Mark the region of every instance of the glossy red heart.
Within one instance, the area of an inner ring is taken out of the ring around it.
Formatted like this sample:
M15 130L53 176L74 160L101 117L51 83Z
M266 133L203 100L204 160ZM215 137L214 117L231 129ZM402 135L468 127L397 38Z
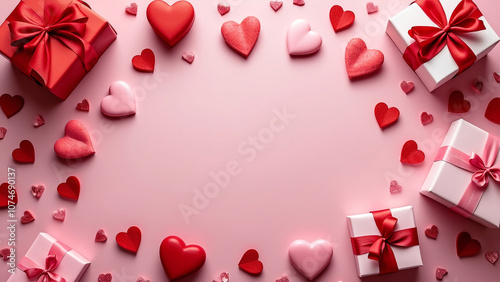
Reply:
M495 124L500 124L500 98L498 97L494 98L489 102L489 103L485 112L485 117L492 122L497 123Z
M481 246L480 242L476 240L471 238L471 235L467 232L462 232L458 234L456 241L456 247L457 255L461 258L465 257L469 257L477 255L480 251L481 250Z
M65 135L62 139L57 140L54 146L54 150L59 157L67 159L75 159L84 157L92 155L95 153L89 134L83 123L77 120L71 120L66 124L65 129Z
M224 39L227 44L238 53L247 58L253 49L256 43L260 33L260 21L256 17L250 16L247 17L239 24L233 21L229 21L224 23L221 28L221 32Z
M455 113L465 113L469 111L471 106L470 102L464 99L464 94L460 91L454 91L450 94L449 98L448 107L448 112Z
M128 232L121 232L116 235L116 241L119 246L125 250L130 252L134 254L136 254L140 245L141 241L141 235L142 237L141 230L136 226L132 226L126 231Z
M250 274L256 275L261 273L263 269L263 265L261 261L259 261L259 256L258 252L254 249L250 249L245 252L240 261L238 264L239 268L246 272Z
M417 164L422 163L425 159L425 154L420 150L418 150L418 146L416 142L413 140L408 140L404 145L402 149L400 162L408 164Z
M437 226L436 225L432 225L432 226L426 229L425 231L425 235L430 238L432 239L436 239L438 235L439 231Z
M171 47L177 44L180 40L184 38L190 30L194 22L195 14L193 6L188 1L179 1L171 5L170 5L163 1L159 0L155 0L148 5L146 15L147 13L147 18L155 33L159 36Z
M26 224L34 221L35 219L34 215L30 212L31 211L26 210L23 215L20 220L22 224Z
M337 32L345 29L351 26L354 22L355 18L355 14L351 11L345 11L342 7L338 5L334 5L330 10L329 17L330 15L330 21L335 32Z
M134 69L141 72L154 72L155 62L155 57L154 52L150 49L147 48L142 51L140 55L137 55L133 57L132 62Z
M79 197L80 191L80 183L78 178L74 176L71 176L67 178L66 182L60 183L57 188L57 191L60 196L64 198L77 201Z
M168 236L161 242L159 253L163 268L167 276L171 281L191 274L199 270L204 265L206 258L206 254L203 248L197 245L186 245L182 239L176 236Z
M5 115L9 118L11 117L17 113L21 110L24 104L24 99L20 96L18 95L12 96L6 93L1 96L0 97L0 106Z
M376 105L374 110L375 116L380 128L385 128L393 124L398 120L400 113L398 109L394 107L388 108L388 107L385 103L381 102Z
M35 161L35 151L32 143L28 140L22 140L19 147L12 152L12 156L15 161L19 163L34 163Z
M18 202L17 190L15 189L10 189L15 191L12 195L9 191L9 184L7 183L2 183L0 186L0 208L6 208L11 204L17 204Z
M352 38L348 43L346 47L345 56L345 62L348 75L351 80L359 78L375 72L381 67L384 61L384 56L382 52L378 50L371 49L369 50L363 40L359 38Z

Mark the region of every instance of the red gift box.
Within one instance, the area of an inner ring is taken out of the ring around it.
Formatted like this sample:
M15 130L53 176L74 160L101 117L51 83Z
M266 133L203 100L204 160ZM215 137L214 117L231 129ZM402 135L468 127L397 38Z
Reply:
M0 52L4 55L23 73L45 87L56 96L64 100L68 97L82 79L93 67L99 58L116 38L116 32L106 20L94 12L85 2L78 0L22 0L0 27Z

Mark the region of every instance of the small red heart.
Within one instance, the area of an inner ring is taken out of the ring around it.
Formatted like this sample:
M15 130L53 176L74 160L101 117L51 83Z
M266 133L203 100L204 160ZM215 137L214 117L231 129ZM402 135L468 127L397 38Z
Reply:
M42 116L39 114L38 113L35 117L34 121L33 122L33 126L36 128L41 126L45 124L45 120L44 120L43 116Z
M77 120L71 120L66 124L65 129L65 136L57 141L54 145L54 149L57 155L62 158L67 159L76 159L92 155L95 153L89 134L83 123Z
M305 5L305 1L303 0L293 0L293 4L299 6L303 6Z
M128 6L126 6L125 10L127 14L133 15L136 16L138 11L138 5L136 3L132 3Z
M6 134L7 130L6 128L2 127L0 127L0 140L3 140Z
M146 279L140 276L141 277L138 277L136 282L152 282L148 279Z
M448 273L446 269L442 268L438 268L440 267L436 268L436 279L441 280L442 280L444 276Z
M193 7L188 1L177 1L172 6L163 1L159 0L155 0L150 3L147 8L147 18L155 33L159 36L171 47L175 45L183 38L187 35L193 24L195 16L195 12Z
M88 100L87 99L83 99L82 102L77 104L76 109L80 111L82 111L89 112L90 106L90 104Z
M97 242L106 242L107 240L107 236L104 230L103 229L99 229L96 233L95 240Z
M240 261L238 264L239 268L246 272L250 274L256 275L261 273L263 269L263 265L261 261L258 260L259 256L258 252L254 249L250 249L245 252Z
M374 110L375 116L380 128L383 129L393 124L398 120L400 113L398 109L394 107L388 108L388 107L385 103L381 102L376 105L376 106Z
M18 95L12 96L6 93L1 96L0 97L0 106L7 117L8 118L10 118L21 110L24 104L24 99L20 96Z
M4 258L3 259L4 261L9 259L8 255L9 257L11 254L11 249L9 248L4 248L0 250L0 256Z
M39 199L42 195L44 191L45 187L44 185L40 185L36 186L32 186L31 189L32 194L34 197Z
M432 239L436 239L438 235L439 231L437 226L436 225L432 225L432 226L426 229L425 231L425 235L430 238Z
M167 276L171 281L191 274L199 270L204 265L206 258L206 254L203 248L197 245L186 245L182 239L176 236L168 236L161 243L159 252L162 265Z
M276 1L272 0L274 1L270 1L270 5L272 9L276 12L277 11L282 7L283 3L282 1Z
M500 98L498 97L494 98L489 102L489 103L485 112L485 117L492 122L497 123L495 124L500 124Z
M494 265L497 261L499 259L499 255L498 252L494 251L487 251L485 254L485 258L492 264Z
M111 282L112 280L112 275L110 273L106 273L104 274L100 274L98 277L98 282Z
M74 176L71 176L67 178L66 182L64 182L58 185L57 190L59 195L64 198L77 201L79 197L80 191L80 183L78 178Z
M121 232L116 235L116 241L121 248L134 254L136 254L140 245L141 241L141 231L138 227L134 226L132 226L126 231L128 232Z
M414 83L412 82L402 81L400 84L401 89L407 94L411 92L414 88Z
M137 55L133 57L132 62L134 69L141 72L154 72L155 62L155 57L154 52L150 49L147 48L142 51L140 55Z
M421 115L421 123L424 125L426 125L432 122L433 120L433 115L431 114L426 113L428 112L422 112Z
M475 80L471 82L471 86L472 90L476 93L480 93L482 91L483 87L484 86L482 82L478 80Z
M12 152L12 156L15 161L19 163L34 163L35 161L35 152L33 144L28 140L22 140L19 147Z
M500 83L500 74L496 72L493 73L494 78L497 83Z
M221 32L224 39L227 44L238 53L246 58L248 57L250 53L253 49L256 43L260 33L260 21L256 17L251 16L247 17L239 24L233 21L229 21L224 23L221 28Z
M372 49L368 50L366 44L362 39L358 38L352 38L348 43L346 47L345 56L345 62L348 75L349 79L353 80L369 74L373 73L379 69L382 65L384 61L384 56L382 52L378 50Z
M223 3L218 3L217 7L218 11L221 15L224 15L230 11L230 6Z
M21 222L22 224L26 224L31 222L35 220L35 219L34 215L29 211L27 209L24 213L24 214L21 218Z
M345 29L351 26L354 22L355 18L355 14L351 11L345 11L342 7L338 5L333 5L335 6L331 7L329 17L330 15L330 21L333 28L335 32L337 32Z
M454 91L450 94L449 99L448 108L448 112L455 113L464 113L468 112L471 106L469 101L465 100L464 97L463 93L460 91Z
M480 251L481 250L481 246L480 242L476 240L471 238L471 235L467 232L462 232L457 236L456 245L457 255L461 258L465 257L469 257L477 255Z
M420 150L418 150L418 146L416 142L413 140L408 140L404 145L401 152L401 157L400 161L403 163L408 164L417 164L422 163L425 159L425 154Z
M17 190L15 189L8 189L10 184L6 183L2 183L0 186L0 208L6 208L10 205L8 204L12 204L16 205L18 202ZM9 192L13 190L13 195Z

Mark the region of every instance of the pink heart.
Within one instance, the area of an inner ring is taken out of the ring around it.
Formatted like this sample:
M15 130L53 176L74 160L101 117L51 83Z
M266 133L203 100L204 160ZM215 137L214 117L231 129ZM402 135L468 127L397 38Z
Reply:
M494 251L488 251L485 253L485 257L491 264L495 264L498 259L499 259L499 255L498 252Z
M3 260L7 260L9 259L8 256L11 255L11 249L9 248L4 248L0 250L0 256L3 257Z
M97 242L106 242L107 240L107 235L106 235L104 230L103 229L99 229L96 233L95 240Z
M494 78L497 83L500 83L500 74L496 72L494 72L493 75Z
M195 58L195 54L192 52L184 52L182 56L182 58L186 61L191 64L194 60Z
M447 270L443 268L437 267L436 270L436 279L438 280L442 280L445 275L448 274Z
M331 245L328 241L320 239L310 243L303 240L296 240L290 245L288 250L290 259L294 267L303 275L310 280L312 280L324 270L330 263L333 253L333 249Z
M137 15L138 7L139 6L135 3L131 3L130 6L126 6L125 10L126 12L127 13L131 15Z
M482 82L478 80L475 80L471 82L471 86L472 90L476 93L480 93L482 91L483 87L484 86Z
M65 129L65 135L62 139L57 140L54 146L54 150L59 157L67 159L75 159L93 155L95 152L88 132L84 125L80 121L76 120L71 120L66 124Z
M371 2L367 2L366 7L368 14L376 13L378 10L378 6Z
M287 45L289 54L293 56L300 55L306 55L311 54L317 52L320 48L322 44L322 39L320 35L315 32L311 31L310 25L306 20L299 19L292 23L288 30L287 37Z
M230 6L225 4L221 2L222 3L218 3L217 7L218 11L221 15L224 15L230 11Z
M305 5L305 1L303 0L293 0L293 4L296 5L301 6Z
M287 276L288 275L284 275L280 278L276 279L276 281L274 282L289 282L289 280Z
M282 7L283 3L282 1L270 1L270 5L273 10L276 11L277 11Z
M391 195L393 193L397 193L402 191L402 187L396 180L392 180L390 183L390 191Z
M0 127L0 140L4 139L5 135L7 131L7 129L3 127Z
M32 195L37 198L39 198L41 197L43 193L45 188L44 185L40 185L36 186L33 186L31 187Z
M428 112L422 112L421 115L421 123L424 125L431 123L433 120L433 115L431 114L426 113Z
M136 113L136 103L135 96L132 91L128 84L122 81L118 81L113 83L112 83L109 89L109 95L103 98L101 102L101 109L102 113L108 116L113 117L120 117L125 116L132 115Z
M150 282L150 280L148 279L146 279L142 277L138 277L137 282Z
M411 82L404 81L403 80L400 84L401 89L407 94L411 92L414 88L414 83L410 81Z
M100 274L98 277L98 282L111 282L112 280L112 275L110 273L106 273L104 274Z
M45 124L44 117L39 114L38 113L35 117L35 118L33 122L33 126L36 128L41 126Z
M64 208L60 208L59 210L53 212L53 218L60 221L64 221L66 213L66 210Z

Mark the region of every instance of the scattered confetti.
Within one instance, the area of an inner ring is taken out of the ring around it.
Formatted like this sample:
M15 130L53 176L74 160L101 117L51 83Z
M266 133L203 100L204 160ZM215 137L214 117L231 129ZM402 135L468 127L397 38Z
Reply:
M493 75L494 78L497 83L500 83L500 74L496 72L494 72Z
M183 59L190 64L194 61L195 57L195 56L194 52L188 51L186 52L184 52L182 56Z
M376 5L372 2L367 2L366 5L366 7L368 14L372 14L378 12L378 6Z
M293 0L293 4L299 6L303 6L305 5L305 1L303 0Z
M96 233L95 240L97 242L106 242L107 240L107 236L104 230L103 229L99 229Z
M90 104L88 100L87 99L83 99L82 102L78 103L76 107L77 110L82 111L89 112L90 108Z
M390 183L390 192L391 194L396 193L398 193L402 191L402 187L396 180L392 180Z
M426 113L428 112L422 112L421 115L420 120L421 118L421 123L424 125L426 125L432 122L433 120L433 115L431 114Z
M432 226L427 228L425 231L425 235L430 238L432 239L436 239L438 235L439 231L438 227L436 225L432 225Z
M4 248L0 250L0 255L3 259L4 261L9 259L8 257L11 253L10 248Z
M127 14L133 15L136 16L138 11L138 5L136 3L132 3L128 6L126 6L125 10Z
M5 135L6 135L7 129L3 127L0 127L0 140L4 139Z
M35 219L34 215L29 211L27 209L24 213L24 214L21 218L21 222L22 224L26 224L34 221Z
M270 5L272 9L276 12L277 11L282 7L283 3L282 1L270 1Z
M480 93L481 92L483 88L483 84L482 82L478 80L475 80L471 82L471 86L472 90L476 93Z
M494 265L497 261L499 257L499 256L498 252L494 251L487 251L485 254L485 258L492 264Z
M39 185L37 186L31 186L31 192L34 197L38 199L41 197L45 189L45 186L43 185Z
M228 282L229 280L229 273L223 272L219 275L220 276L212 281L214 282Z
M280 278L276 279L276 281L274 282L289 282L289 280L287 276L288 275L284 275Z
M39 114L37 114L34 119L33 124L34 127L37 128L45 124L45 120L44 120L43 116L42 116Z
M404 81L403 80L400 84L401 89L407 94L413 91L414 87L414 83L410 81L411 82Z
M60 208L60 209L53 212L53 218L60 221L64 221L66 214L66 210L64 208Z
M445 275L448 274L447 270L443 268L437 267L436 270L436 279L441 280L442 280Z

